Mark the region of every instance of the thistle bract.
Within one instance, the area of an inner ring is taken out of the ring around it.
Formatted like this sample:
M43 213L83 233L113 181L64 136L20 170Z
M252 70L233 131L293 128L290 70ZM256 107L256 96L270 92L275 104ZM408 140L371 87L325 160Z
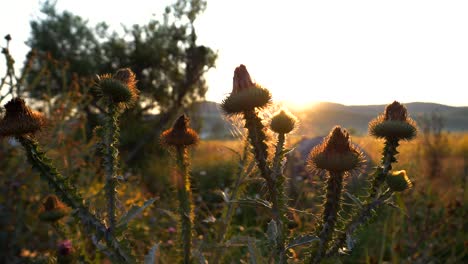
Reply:
M20 98L14 98L5 104L6 113L4 117L0 122L0 137L15 136L19 136L27 134L35 133L43 128L45 124L45 120L44 116L40 113L32 110L26 105L24 100Z
M271 130L277 133L281 134L285 134L289 133L295 128L296 122L297 122L295 117L291 114L283 110L278 113L278 114L274 115L271 121L270 126Z
M59 220L65 216L66 216L68 212L68 208L60 201L56 195L48 195L44 200L44 201L41 206L39 213L39 218L43 221L50 222L54 222Z
M417 132L415 121L408 117L406 106L401 105L399 102L395 101L386 107L384 113L380 115L369 123L369 131L370 135L378 138L411 140L416 136Z
M308 162L311 169L321 169L336 172L342 172L357 169L361 166L363 159L362 153L350 142L349 135L345 130L338 126L337 125L331 132L323 142L323 143L313 148L309 155L309 159Z
M171 146L189 146L197 144L199 140L198 134L194 130L189 127L189 120L184 114L177 119L172 128L169 129L163 132L161 136L161 140L163 144Z
M256 108L262 108L268 105L271 101L271 94L268 89L261 87L260 85L253 82L245 66L241 65L235 69L233 80L233 88L231 94L221 102L221 108L226 114L231 115L239 114L244 112L253 110Z
M412 183L407 175L405 170L400 170L402 171L397 171L393 172L389 175L386 177L386 181L391 190L397 192L401 192L405 190L409 189L412 187Z

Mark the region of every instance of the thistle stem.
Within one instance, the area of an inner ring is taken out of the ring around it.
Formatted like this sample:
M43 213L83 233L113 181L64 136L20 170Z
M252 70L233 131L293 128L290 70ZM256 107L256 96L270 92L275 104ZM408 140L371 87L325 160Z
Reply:
M109 112L107 115L105 126L105 136L103 140L105 146L104 155L106 179L105 185L104 187L107 200L107 214L109 225L109 231L111 234L114 230L116 225L116 207L117 193L116 189L117 181L118 159L119 153L117 147L119 140L119 129L118 122L119 114L118 107L114 104L109 104Z
M271 176L271 170L267 164L268 152L268 148L265 142L266 138L266 135L264 131L264 127L256 113L254 109L250 111L244 111L244 118L246 122L245 126L248 131L248 137L250 142L253 147L254 156L261 175L267 182L269 186L273 183Z
M325 253L328 244L332 236L337 219L338 212L341 208L341 195L343 186L343 182L344 172L336 172L328 171L328 176L326 184L326 192L323 216L322 217L323 224L322 225L322 229L318 236L320 240L318 252L315 258L311 259L311 263L319 263L325 255Z
M355 216L353 220L346 225L344 232L340 234L327 253L327 256L332 256L336 254L339 249L345 247L346 243L347 236L353 234L357 228L364 224L368 222L368 221L372 216L372 212L378 209L384 202L386 200L391 197L392 193L391 191L387 191L376 199L369 203Z
M181 176L180 183L176 186L179 203L179 212L181 219L181 238L183 253L183 263L187 264L190 263L191 249L192 229L194 213L193 211L191 187L190 182L188 166L188 157L187 150L185 146L176 146L176 155L177 165L180 173L177 177Z
M385 144L383 151L382 157L382 161L381 169L373 180L371 186L371 190L369 198L371 202L373 200L377 197L379 189L384 182L387 175L392 168L392 163L396 161L395 155L398 154L397 148L399 145L398 139L386 139L384 144Z
M105 226L95 215L91 213L89 209L85 204L81 196L70 182L59 173L55 167L51 165L51 160L46 156L44 152L40 151L38 144L35 140L25 136L18 136L17 139L21 144L25 150L29 161L32 165L40 174L43 179L47 181L49 185L60 198L60 200L75 210L74 215L81 220L82 224L86 227L89 232L94 234L98 237L105 237L108 246L112 251L112 256L120 263L136 263L133 257L125 252L120 243L112 234L110 234Z
M272 205L273 218L276 222L278 233L275 252L276 260L277 263L286 263L285 248L285 223L287 220L285 214L286 210L287 211L285 190L284 187L285 177L282 171L281 163L283 156L284 147L285 139L285 134L281 133L278 136L278 140L276 146L275 155L273 161L273 181L275 182L276 188L277 196Z

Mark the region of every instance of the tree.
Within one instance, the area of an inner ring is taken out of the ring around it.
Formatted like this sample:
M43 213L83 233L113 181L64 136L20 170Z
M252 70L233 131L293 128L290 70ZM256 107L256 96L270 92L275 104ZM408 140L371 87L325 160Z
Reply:
M29 78L31 83L44 68L48 69L50 81L44 82L28 93L35 98L41 98L47 91L53 96L61 94L74 75L83 78L91 79L97 74L112 72L123 67L130 67L135 73L139 81L138 86L141 92L140 100L145 104L139 104L131 114L133 119L140 120L147 111L157 108L161 113L145 136L138 136L139 141L131 143L135 146L130 152L130 160L156 134L168 124L181 110L197 100L203 99L207 90L204 74L215 65L216 53L208 47L197 44L197 37L194 25L196 18L206 9L206 1L196 0L177 0L173 5L167 7L161 20L150 20L146 25L134 25L129 28L124 28L125 35L120 35L115 32L110 32L109 27L103 22L94 27L89 26L87 21L67 11L57 12L53 3L46 1L42 7L44 18L31 22L31 36L27 43L33 50L47 59L37 60L33 65ZM65 62L69 70L64 78L62 70L54 65ZM92 112L87 104L85 110L91 118Z

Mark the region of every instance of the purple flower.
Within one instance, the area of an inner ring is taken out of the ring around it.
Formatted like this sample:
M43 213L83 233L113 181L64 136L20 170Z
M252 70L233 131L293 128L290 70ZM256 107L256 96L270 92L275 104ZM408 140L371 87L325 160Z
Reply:
M64 256L70 255L72 253L73 249L72 243L71 240L65 240L58 243L58 254Z

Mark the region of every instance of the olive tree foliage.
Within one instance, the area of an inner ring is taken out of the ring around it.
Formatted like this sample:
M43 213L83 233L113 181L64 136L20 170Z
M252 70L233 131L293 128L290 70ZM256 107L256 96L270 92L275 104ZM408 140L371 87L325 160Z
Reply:
M167 126L183 108L187 107L193 102L204 98L207 88L204 74L215 65L216 53L208 47L197 44L197 36L194 24L195 20L206 9L206 1L198 0L178 0L166 7L161 16L151 18L148 23L129 27L123 26L123 34L112 31L105 21L91 27L88 21L68 11L57 11L54 2L47 1L43 3L41 10L43 15L31 22L31 35L27 43L39 59L34 61L28 79L32 83L46 69L46 77L28 93L32 97L40 99L47 93L52 96L59 95L65 91L73 79L91 80L98 74L113 72L120 68L129 67L134 71L139 81L140 102L130 114L133 120L141 120L148 110L157 109L161 114L148 122L153 122L145 135L138 135L138 139L131 143L134 149L130 151L130 160L147 142L151 136ZM88 122L95 120L97 116L91 117L96 111L95 104L86 104L84 111L88 114ZM89 85L83 85L84 90L89 89ZM94 125L89 125L90 131Z

